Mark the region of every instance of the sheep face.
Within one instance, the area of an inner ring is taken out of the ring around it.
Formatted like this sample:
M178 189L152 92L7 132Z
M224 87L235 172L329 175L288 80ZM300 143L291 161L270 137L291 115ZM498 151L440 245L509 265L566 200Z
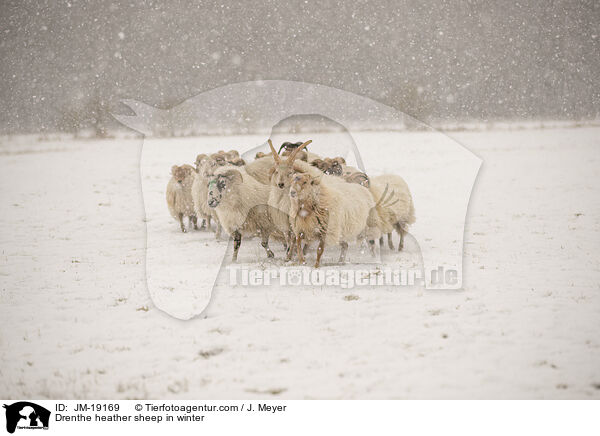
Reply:
M283 190L290 187L290 183L294 174L293 167L284 162L275 165L272 169L271 180L271 185Z
M244 181L240 172L236 170L231 170L211 178L208 183L208 192L207 203L210 208L215 208L219 206L231 190L234 189L235 185Z
M225 153L222 151L220 151L220 152L212 154L210 157L214 160L216 161L218 166L223 166L227 164L227 159Z
M320 179L313 177L308 174L294 174L291 180L290 191L289 195L292 201L297 201L301 202L310 198L313 194L313 190L318 187L320 183Z
M341 176L343 173L343 165L345 164L345 160L341 157L337 157L332 159L326 158L327 167L323 173L336 176Z
M368 177L365 173L359 172L355 172L357 173L353 173L345 174L342 176L345 181L349 183L355 183L365 187L368 188L370 187L370 181Z
M186 165L178 166L174 165L171 170L172 176L180 187L191 185L193 181L193 177L194 169L190 165Z
M311 162L311 165L317 168L321 171L324 172L328 169L328 165L326 161L322 159L316 159Z

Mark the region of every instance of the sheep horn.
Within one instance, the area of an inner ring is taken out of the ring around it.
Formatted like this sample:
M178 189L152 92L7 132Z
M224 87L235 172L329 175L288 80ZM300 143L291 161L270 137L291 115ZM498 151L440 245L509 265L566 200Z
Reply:
M281 160L272 143L271 139L268 139L268 142L272 153L275 161L276 163L280 163Z
M294 150L290 155L287 162L288 164L292 164L300 151L312 142L312 140L308 140L308 141L304 143Z

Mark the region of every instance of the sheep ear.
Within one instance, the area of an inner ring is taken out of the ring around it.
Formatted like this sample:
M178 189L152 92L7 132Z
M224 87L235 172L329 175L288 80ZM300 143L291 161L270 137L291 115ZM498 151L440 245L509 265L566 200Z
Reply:
M171 174L174 174L175 172L178 168L178 166L177 165L173 165L171 168Z

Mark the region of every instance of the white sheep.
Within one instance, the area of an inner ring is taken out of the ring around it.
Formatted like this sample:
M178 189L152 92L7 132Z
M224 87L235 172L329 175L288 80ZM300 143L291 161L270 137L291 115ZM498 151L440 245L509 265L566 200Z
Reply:
M217 169L209 182L208 199L207 203L209 207L214 209L221 225L234 239L234 249L232 261L236 261L241 243L242 237L260 236L262 245L270 259L275 256L268 246L271 235L283 241L283 236L272 224L268 210L268 201L270 186L260 182L248 174L244 167L225 166Z
M303 240L319 240L315 268L319 268L325 246L341 245L340 262L344 262L349 242L366 237L374 254L374 239L379 236L379 219L375 209L375 203L371 194L366 188L358 184L347 183L342 179L324 175L316 176L306 173L294 175L290 189L291 206L290 211L291 226L296 238L296 246L300 263L304 263L303 253L300 248Z
M415 223L415 210L411 194L407 184L402 177L396 175L387 174L370 178L369 183L369 190L377 203L376 207L380 220L380 230L387 235L389 248L394 249L392 238L392 233L395 228L400 237L398 251L403 250L404 240L404 236L409 225ZM383 235L380 240L380 244L383 245Z
M193 201L194 209L196 216L202 218L205 224L207 229L211 229L211 221L214 221L216 226L215 233L216 238L220 240L221 234L221 226L218 220L216 213L212 208L208 207L207 201L208 197L208 185L209 179L219 167L219 161L214 158L203 155L199 155L196 161L198 169L191 187L191 193Z
M197 224L197 216L194 209L194 204L191 191L193 182L196 174L194 168L189 165L185 164L180 166L174 165L171 169L172 176L168 183L166 191L166 197L168 208L170 213L180 224L181 231L185 233L187 231L183 221L183 217L188 217L189 222L193 223L194 229L198 229Z
M245 171L256 180L263 184L268 185L270 181L270 171L274 163L273 155L265 155L264 157L256 158L253 162L247 163L244 167Z
M389 248L394 249L392 238L392 233L395 229L400 237L400 242L398 247L398 251L403 250L404 239L408 226L415 222L415 217L414 206L411 194L407 184L400 176L388 174L370 178L365 173L357 172L342 176L343 179L350 183L357 183L369 189L376 203L376 209L380 219L380 229L383 234L387 234ZM383 235L380 239L380 245L383 246Z
M343 177L347 177L362 171L354 167L347 165L345 159L342 157L336 157L334 158L315 159L311 163L311 165L318 168L326 174L331 175Z

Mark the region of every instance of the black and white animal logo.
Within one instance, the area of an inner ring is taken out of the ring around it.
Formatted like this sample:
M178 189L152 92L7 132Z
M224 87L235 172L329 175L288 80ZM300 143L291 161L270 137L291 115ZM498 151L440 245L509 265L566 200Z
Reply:
M43 407L34 403L22 401L8 405L2 405L6 410L6 428L9 433L14 433L17 428L22 429L48 429L51 412Z

